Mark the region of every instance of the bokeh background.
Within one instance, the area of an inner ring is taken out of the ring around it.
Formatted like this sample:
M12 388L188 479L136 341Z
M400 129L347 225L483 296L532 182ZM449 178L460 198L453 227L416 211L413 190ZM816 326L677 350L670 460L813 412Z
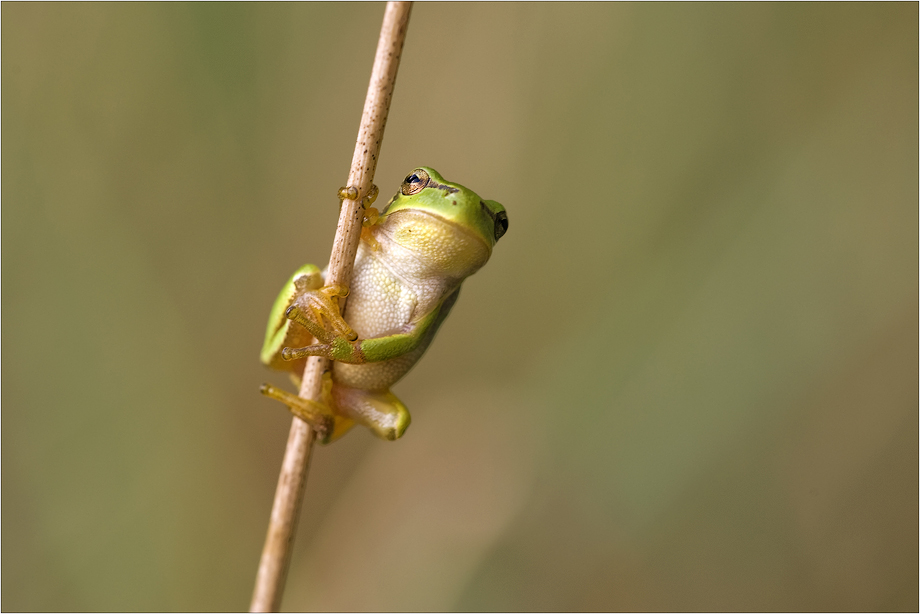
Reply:
M488 266L466 283L460 301L423 362L395 389L415 418L403 441L387 444L360 430L315 453L283 607L292 610L915 610L918 603L918 4L474 4L415 5L376 179L385 200L414 165L425 164L507 206L511 225ZM337 217L336 191L346 178L383 11L383 4L2 4L2 564L3 610L246 610L290 421L284 409L256 392L263 381L286 382L257 361L267 312L279 287L298 265L327 260Z

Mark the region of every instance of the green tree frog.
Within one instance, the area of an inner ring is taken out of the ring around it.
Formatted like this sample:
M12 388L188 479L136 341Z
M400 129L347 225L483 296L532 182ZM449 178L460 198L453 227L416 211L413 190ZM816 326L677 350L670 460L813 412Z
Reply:
M489 259L494 245L508 230L508 216L502 204L484 199L460 184L448 182L436 170L422 166L410 172L382 212L367 208L350 287L324 285L325 272L310 263L297 270L280 292L271 311L261 356L264 365L289 372L298 382L308 356L322 356L334 361L330 372L325 375L320 403L306 400L266 384L261 392L286 404L294 414L316 427L324 443L337 439L358 422L380 437L391 441L401 437L411 421L408 409L390 390L422 356L456 300L463 280L481 268ZM344 320L339 310L337 298L349 296Z

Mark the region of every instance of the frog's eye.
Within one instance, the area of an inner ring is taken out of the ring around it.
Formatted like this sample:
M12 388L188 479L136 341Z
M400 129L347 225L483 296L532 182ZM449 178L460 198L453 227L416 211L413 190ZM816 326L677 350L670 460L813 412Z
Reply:
M498 212L495 217L494 230L494 235L496 242L507 232L508 226L508 217L505 211Z
M412 195L416 194L426 187L430 180L428 173L422 169L417 169L406 177L401 186L400 190L403 195Z

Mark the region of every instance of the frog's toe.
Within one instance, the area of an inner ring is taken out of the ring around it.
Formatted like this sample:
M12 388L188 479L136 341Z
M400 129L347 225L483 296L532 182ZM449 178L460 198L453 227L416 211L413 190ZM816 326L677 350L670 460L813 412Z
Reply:
M334 442L351 429L355 424L353 420L336 415L334 415L331 429L326 432L325 438L320 440L320 444L328 444Z
M323 284L323 279L320 271L313 265L305 265L295 273L291 280L296 290L300 293L321 288Z
M321 340L325 340L325 331L320 322L314 317L310 317L311 311L302 309L295 303L289 306L283 315L288 319L297 323L311 333L311 335Z
M372 183L369 188L365 196L362 200L362 204L365 208L369 206L374 203L379 193L379 187Z
M355 200L358 195L358 189L353 186L343 186L338 190L337 195L340 200L347 200L345 199Z
M335 297L344 297L348 295L348 287L343 285L329 285L317 290L306 291L296 297L284 312L284 317L297 323L308 330L316 339L325 343L329 343L338 335L343 336L351 340L357 339L357 335L341 316Z
M411 418L407 411L391 420L387 420L385 424L381 425L373 425L371 428L377 436L390 441L394 441L402 436L411 422Z

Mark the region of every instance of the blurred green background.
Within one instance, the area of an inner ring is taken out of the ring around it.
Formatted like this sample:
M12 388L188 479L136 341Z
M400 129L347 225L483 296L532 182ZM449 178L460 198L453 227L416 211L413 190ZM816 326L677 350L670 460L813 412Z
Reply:
M290 610L915 610L918 600L918 5L907 4L476 4L415 5L376 179L385 200L413 166L425 164L508 207L511 227L487 266L471 280L427 357L395 390L413 411L413 425L401 442L383 443L361 429L315 453L283 607ZM346 180L383 10L383 4L2 4L3 543L2 610L231 610L247 608L290 419L282 407L257 394L262 381L286 382L257 361L267 314L278 288L298 265L327 260L337 217L336 191Z

